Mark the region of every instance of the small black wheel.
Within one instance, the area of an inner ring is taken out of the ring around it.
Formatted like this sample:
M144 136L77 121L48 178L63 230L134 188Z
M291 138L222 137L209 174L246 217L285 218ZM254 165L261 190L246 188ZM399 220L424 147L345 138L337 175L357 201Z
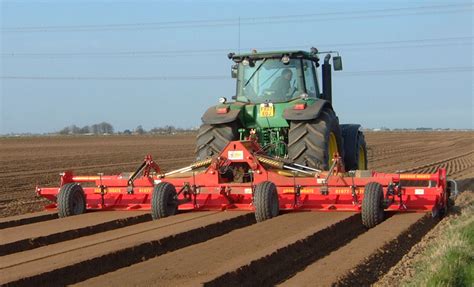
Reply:
M161 182L156 185L153 192L151 204L151 210L152 218L156 220L162 218L174 215L177 213L178 206L177 193L175 188L172 184L165 182Z
M257 222L259 222L275 217L279 214L279 202L277 190L275 184L269 181L265 181L257 185L255 189L254 196L255 215Z
M368 228L371 228L382 222L384 218L384 203L383 188L381 184L374 182L369 182L365 187L363 200L362 205L362 224Z
M58 213L59 217L64 217L82 214L86 211L86 203L84 191L80 185L76 183L69 183L62 186L57 197L57 205Z

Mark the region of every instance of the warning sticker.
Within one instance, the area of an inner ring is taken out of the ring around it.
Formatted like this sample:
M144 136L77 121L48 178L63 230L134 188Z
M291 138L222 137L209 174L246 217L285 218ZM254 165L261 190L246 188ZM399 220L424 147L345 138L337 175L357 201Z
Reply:
M228 159L231 160L242 160L244 159L244 155L243 151L239 150L235 150L237 151L228 151Z
M424 195L424 189L415 189L415 195Z

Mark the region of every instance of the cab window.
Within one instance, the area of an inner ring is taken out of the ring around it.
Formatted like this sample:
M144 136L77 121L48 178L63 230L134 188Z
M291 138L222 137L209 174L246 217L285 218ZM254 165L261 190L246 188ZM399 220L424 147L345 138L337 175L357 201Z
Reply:
M304 60L303 63L304 76L306 89L306 93L310 96L309 97L315 98L318 97L318 90L314 66L312 61L308 60Z

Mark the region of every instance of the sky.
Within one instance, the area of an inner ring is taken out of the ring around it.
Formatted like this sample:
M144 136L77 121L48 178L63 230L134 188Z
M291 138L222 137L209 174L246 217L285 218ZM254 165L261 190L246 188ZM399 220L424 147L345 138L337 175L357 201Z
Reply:
M85 126L105 121L112 124L116 130L134 129L140 124L146 129L168 125L186 128L199 126L205 109L217 103L219 97L231 98L235 93L235 85L230 72L231 61L226 57L229 52L249 52L253 47L259 51L281 49L309 49L313 46L321 50L337 50L343 58L344 71L333 72L333 105L341 123L359 123L368 128L411 128L422 127L473 129L473 1L393 1L124 1L1 1L0 63L0 134L17 133L44 133L57 131L68 125Z

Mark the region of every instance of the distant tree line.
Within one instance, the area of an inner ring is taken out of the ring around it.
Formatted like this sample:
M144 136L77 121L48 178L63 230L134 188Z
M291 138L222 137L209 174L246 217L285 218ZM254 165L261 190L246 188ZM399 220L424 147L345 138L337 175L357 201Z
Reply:
M64 135L83 135L92 134L96 135L109 134L114 134L114 128L111 124L106 122L101 123L92 125L87 125L83 127L79 127L75 125L68 126L59 131L59 134ZM129 135L136 134L140 135L149 134L171 134L191 132L197 130L194 128L178 128L171 125L167 125L162 127L154 127L148 131L144 129L141 125L132 130L128 129L121 132L119 131L115 134L122 134Z
M144 129L141 125L138 125L133 131L128 129L124 130L121 134L137 134L141 135L148 134L171 134L184 133L191 132L197 130L194 128L178 128L171 125L166 125L162 127L155 127L151 129L148 131Z
M83 127L79 127L75 125L73 125L66 127L59 131L59 134L65 135L72 134L93 134L97 135L102 134L112 134L114 133L114 129L112 125L111 124L106 122L103 122L98 124L94 124L90 126L87 125Z

